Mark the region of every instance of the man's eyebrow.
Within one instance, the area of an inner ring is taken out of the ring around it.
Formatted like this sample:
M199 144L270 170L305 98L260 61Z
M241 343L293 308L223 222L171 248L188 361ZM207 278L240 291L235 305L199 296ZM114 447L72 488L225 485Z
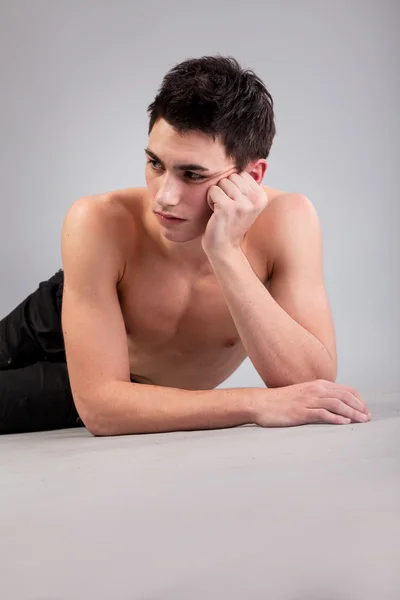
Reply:
M211 171L207 168L201 165L193 163L188 163L186 164L179 164L174 167L176 170L180 170L187 171L185 170L195 171L207 172ZM163 164L163 163L156 154L147 148L145 148L145 152L152 158L161 164Z

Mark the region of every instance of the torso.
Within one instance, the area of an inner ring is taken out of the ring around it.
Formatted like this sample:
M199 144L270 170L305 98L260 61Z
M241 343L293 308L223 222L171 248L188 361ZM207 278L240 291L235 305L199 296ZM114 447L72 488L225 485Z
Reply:
M124 246L125 270L117 288L126 329L131 377L136 382L185 389L213 389L228 378L246 358L246 353L214 273L184 273L165 258L157 245L157 234L158 222L150 217L146 197L146 188L132 188L112 192L112 202L122 203L127 212L125 224ZM242 249L258 278L268 287L273 265L273 256L265 241L268 237L269 211L284 192L263 185L269 200L266 209L259 215L243 240Z

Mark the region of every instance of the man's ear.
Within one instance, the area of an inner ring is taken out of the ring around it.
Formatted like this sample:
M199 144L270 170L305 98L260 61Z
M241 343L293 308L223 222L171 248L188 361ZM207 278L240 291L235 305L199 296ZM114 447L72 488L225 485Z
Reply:
M245 170L250 174L259 185L263 180L268 167L268 162L264 159L258 159L258 160L249 164Z

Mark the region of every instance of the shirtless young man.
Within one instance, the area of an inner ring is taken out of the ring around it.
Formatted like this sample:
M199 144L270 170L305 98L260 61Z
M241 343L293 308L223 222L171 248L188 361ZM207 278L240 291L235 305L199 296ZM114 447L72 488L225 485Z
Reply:
M65 216L62 232L62 269L0 323L0 431L4 433L85 425L94 436L230 427L251 423L266 427L321 423L339 424L368 421L372 417L357 390L335 383L337 368L335 333L323 280L321 229L316 211L307 197L262 185L275 130L272 97L252 71L243 71L234 59L219 56L188 60L169 71L154 102L149 107L150 123L146 157L146 188L129 188L77 200ZM248 355L267 388L214 389L238 368ZM164 219L159 212L180 217L180 221Z

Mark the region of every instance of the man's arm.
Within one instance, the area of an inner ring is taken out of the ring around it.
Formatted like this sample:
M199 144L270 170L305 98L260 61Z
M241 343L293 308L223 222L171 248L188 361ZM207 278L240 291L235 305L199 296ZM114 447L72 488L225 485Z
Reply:
M86 427L93 435L112 435L230 427L255 422L254 409L254 399L259 397L260 388L242 388L195 391L134 383L130 382L130 373L126 332L117 292L117 284L124 270L123 253L120 249L117 235L125 220L119 208L107 206L94 199L84 198L73 204L64 221L62 233L62 252L64 272L64 286L62 316L62 323L71 388L78 413Z
M240 248L217 257L209 256L229 309L247 353L260 376L268 387L280 387L320 379L335 382L337 370L336 346L334 328L323 280L322 249L321 229L316 211L308 199L298 194L289 194L270 207L270 238L264 242L272 250L275 258L272 277L268 291L257 277Z
M129 361L125 327L117 292L117 285L124 271L124 252L120 250L121 230L127 220L118 207L111 207L89 198L78 201L71 208L64 221L62 235L62 251L64 271L64 285L62 321L71 388L78 413L89 431L95 435L114 435L232 427L249 423L274 427L320 422L341 424L352 420L365 421L366 406L355 390L327 382L289 386L281 389L241 388L193 391L130 382Z

